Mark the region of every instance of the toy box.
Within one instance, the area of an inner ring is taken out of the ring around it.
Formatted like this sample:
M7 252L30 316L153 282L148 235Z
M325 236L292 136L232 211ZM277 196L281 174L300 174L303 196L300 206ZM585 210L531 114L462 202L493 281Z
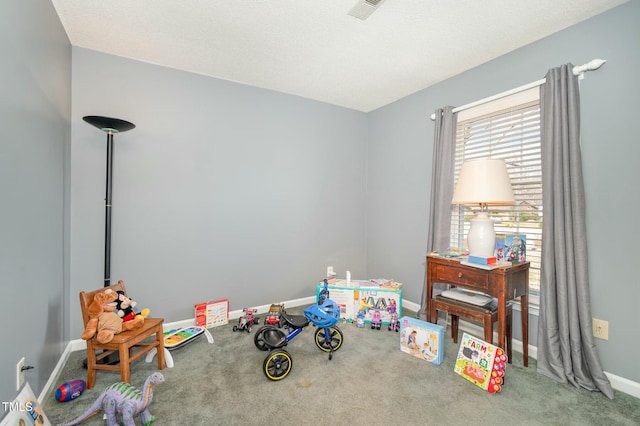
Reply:
M345 280L337 280L328 286L329 294L329 298L335 302L340 308L340 318L350 322L354 322L360 312L364 315L364 323L370 323L376 309L380 310L382 324L389 325L391 317L389 310L395 308L398 317L402 316L402 293L401 284L393 282L383 285L376 285L376 281L355 281L351 280L348 284ZM324 283L318 283L316 290L316 298L324 287Z
M459 351L456 360L454 371L480 388L492 393L500 392L502 384L504 380L504 375L507 362L507 357L502 349L466 333L463 333Z
M495 257L498 262L505 261L519 262L526 261L526 235L522 234L496 234Z
M400 320L400 347L401 351L433 363L438 365L442 363L444 355L444 327L439 325L408 317L402 317Z

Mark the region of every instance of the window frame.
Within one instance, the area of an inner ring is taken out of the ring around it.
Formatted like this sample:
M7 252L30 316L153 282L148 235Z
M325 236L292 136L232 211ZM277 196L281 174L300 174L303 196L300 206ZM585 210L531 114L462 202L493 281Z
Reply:
M455 144L454 183L456 183L463 162L470 159L486 157L506 159L507 164L516 199L516 206L492 206L489 212L491 217L501 219L510 218L510 221L502 220L495 225L496 233L518 233L527 235L527 261L531 262L529 301L530 305L539 305L540 271L543 220L541 148L540 129L540 105L539 86L528 89L462 110L457 113L457 120ZM463 247L470 224L469 220L477 210L477 206L452 205L450 247Z

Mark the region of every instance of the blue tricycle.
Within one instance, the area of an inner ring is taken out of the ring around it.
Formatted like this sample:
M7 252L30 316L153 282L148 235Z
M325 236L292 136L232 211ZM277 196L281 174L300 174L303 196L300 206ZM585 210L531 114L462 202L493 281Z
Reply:
M323 302L309 306L304 311L304 315L292 315L282 312L280 316L286 332L273 325L267 325L259 328L254 336L254 342L257 348L262 351L270 351L263 363L263 372L270 380L277 381L286 377L292 369L292 357L284 348L290 341L303 331L310 323L316 326L315 337L316 346L323 351L329 353L329 359L332 359L333 352L339 349L343 342L343 333L336 325L339 318L339 308L332 300L325 298Z

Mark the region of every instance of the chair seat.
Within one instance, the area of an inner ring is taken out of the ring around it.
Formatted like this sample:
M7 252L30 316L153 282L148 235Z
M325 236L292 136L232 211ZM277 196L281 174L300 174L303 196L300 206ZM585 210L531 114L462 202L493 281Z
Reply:
M151 330L163 325L163 318L146 318L142 327L138 329L126 331L121 332L115 335L111 342L104 344L99 344L104 347L109 346L117 346L121 344L131 343L133 341L139 342L147 338L143 336Z
M484 332L484 340L489 343L493 343L493 323L498 321L498 316L497 303L493 302L485 306L480 306L445 297L441 295L438 295L433 298L433 305L435 310L445 312L451 315L451 329L453 342L457 344L458 326L460 317L483 324ZM512 353L512 303L508 301L506 316L506 335L507 347L505 349L508 358L508 362L511 363Z

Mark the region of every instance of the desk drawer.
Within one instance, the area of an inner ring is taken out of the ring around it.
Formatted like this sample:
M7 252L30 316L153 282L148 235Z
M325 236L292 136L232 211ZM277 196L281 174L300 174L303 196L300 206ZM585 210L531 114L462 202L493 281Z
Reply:
M488 288L488 274L483 271L475 271L469 268L455 268L438 265L436 267L436 276L434 282L439 282L462 285L466 285L473 288L486 289Z

